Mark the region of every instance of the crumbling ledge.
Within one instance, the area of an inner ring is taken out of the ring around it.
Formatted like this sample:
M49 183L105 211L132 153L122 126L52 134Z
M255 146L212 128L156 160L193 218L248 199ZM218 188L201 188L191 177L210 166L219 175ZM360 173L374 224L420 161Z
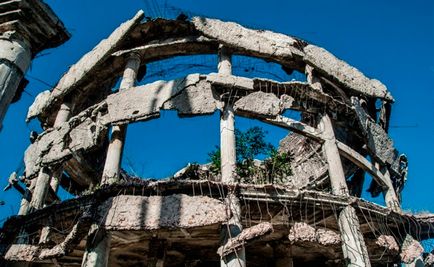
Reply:
M217 253L222 257L226 256L235 251L241 247L243 247L246 243L255 239L260 238L273 232L273 228L272 223L264 222L243 230L240 234L233 238L229 239L226 244L218 248Z

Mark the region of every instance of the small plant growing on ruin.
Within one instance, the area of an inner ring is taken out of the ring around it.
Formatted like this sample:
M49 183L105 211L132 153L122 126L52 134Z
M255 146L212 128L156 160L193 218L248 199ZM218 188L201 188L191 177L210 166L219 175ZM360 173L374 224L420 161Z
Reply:
M268 133L260 127L253 127L244 132L235 129L236 149L236 172L241 182L252 183L279 182L283 182L287 176L292 175L291 162L290 154L278 152L271 143L266 142L265 135ZM221 153L220 148L216 145L216 149L208 154L210 163L211 163L210 170L215 173L220 173L221 167ZM261 163L255 160L255 158L260 155L264 155L269 156Z

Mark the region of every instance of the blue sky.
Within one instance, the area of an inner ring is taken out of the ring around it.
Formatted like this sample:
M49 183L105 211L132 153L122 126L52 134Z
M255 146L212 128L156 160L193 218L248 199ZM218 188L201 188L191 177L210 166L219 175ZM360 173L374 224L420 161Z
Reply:
M45 52L34 60L26 78L30 81L20 101L9 108L0 137L0 186L4 186L10 173L20 167L23 154L29 143L28 138L30 130L39 130L37 121L28 124L24 122L27 109L37 94L55 84L62 74L85 53L90 50L122 22L133 16L138 9L143 9L148 16L174 15L172 6L195 14L235 21L249 27L267 29L299 37L323 47L362 71L368 76L382 81L394 95L396 102L393 107L390 133L398 149L408 155L410 163L408 181L403 193L403 209L417 211L434 211L434 202L431 195L434 187L433 171L434 131L434 44L434 2L429 0L399 1L370 0L360 1L331 0L327 1L283 1L273 0L265 1L215 1L171 0L163 1L125 0L121 2L113 0L66 0L60 1L51 0L47 2L62 20L72 35L72 39L60 47ZM179 119L174 112L164 112L160 119L130 126L123 165L127 170L146 177L166 177L190 161L205 162L209 151L219 142L218 114L198 119ZM0 207L0 219L18 212L19 195L11 190L0 194L0 199L6 201L6 205ZM287 132L270 127L268 139L276 144ZM256 125L254 121L237 118L237 127L244 129ZM213 71L213 58L201 59L195 58L198 62L203 61L211 67L200 71L208 72ZM164 64L155 64L149 68L157 72ZM244 63L241 59L238 66Z

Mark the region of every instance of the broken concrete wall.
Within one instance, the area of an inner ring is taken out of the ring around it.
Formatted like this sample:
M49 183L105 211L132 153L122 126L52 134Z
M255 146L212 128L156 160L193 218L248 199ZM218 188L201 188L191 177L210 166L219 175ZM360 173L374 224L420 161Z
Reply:
M362 133L366 141L368 148L373 156L379 159L384 163L391 164L395 161L398 156L398 153L394 146L392 139L388 135L386 131L372 119L369 116L362 107L359 99L353 96L351 100L352 101L353 107L357 116L360 128L362 129Z
M303 59L324 75L331 78L340 84L354 91L358 94L366 95L372 97L376 97L388 100L393 101L393 97L384 85L379 81L375 79L370 79L365 76L357 69L351 66L345 62L339 59L323 48L312 45L308 45L303 48L305 54Z
M85 111L58 127L49 129L41 134L34 143L29 146L25 153L24 157L26 177L31 178L38 174L40 167L63 162L77 152L90 150L102 144L101 139L106 134L107 126L101 125L97 118L97 114L90 114L101 107L93 107L89 110Z
M321 144L301 135L293 133L290 133L279 142L279 152L289 153L293 159L291 162L291 167L294 174L288 178L289 182L295 188L304 188L318 185L325 176L327 176L328 166L326 161L321 152Z
M203 196L191 196L179 194L165 196L152 196L148 197L140 196L129 196L125 195L111 198L106 201L99 209L99 213L103 220L103 224L107 230L155 230L163 228L167 228L171 229L178 228L185 228L185 229L215 224L219 224L228 220L230 216L227 213L225 204L219 200Z

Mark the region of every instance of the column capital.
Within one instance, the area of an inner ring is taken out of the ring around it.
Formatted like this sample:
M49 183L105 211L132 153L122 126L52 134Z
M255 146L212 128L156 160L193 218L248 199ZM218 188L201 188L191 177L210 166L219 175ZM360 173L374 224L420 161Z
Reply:
M39 0L10 0L0 4L0 35L5 39L22 41L26 43L29 47L33 57L42 50L50 48L56 47L63 43L70 38L70 34L69 34L60 20L54 13L48 5Z

